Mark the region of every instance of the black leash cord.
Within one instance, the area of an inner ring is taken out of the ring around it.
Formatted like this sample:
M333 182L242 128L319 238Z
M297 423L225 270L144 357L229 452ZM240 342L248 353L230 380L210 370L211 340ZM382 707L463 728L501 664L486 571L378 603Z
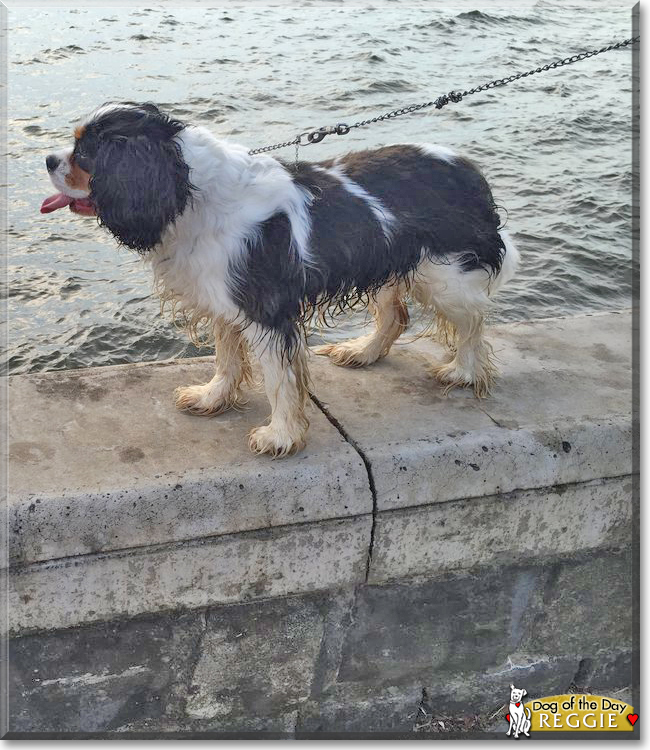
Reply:
M580 53L545 65L529 71L494 80L462 92L450 92L439 97L433 101L404 107L378 116L349 125L342 123L332 126L322 127L318 129L301 133L291 140L255 149L249 151L250 155L264 153L295 145L296 149L296 158L299 147L319 143L329 134L345 135L353 129L401 116L433 106L440 109L451 102L457 103L466 97L479 92L499 87L529 76L544 72L581 61L602 53L628 46L639 41L640 35L626 40L612 44L597 50Z

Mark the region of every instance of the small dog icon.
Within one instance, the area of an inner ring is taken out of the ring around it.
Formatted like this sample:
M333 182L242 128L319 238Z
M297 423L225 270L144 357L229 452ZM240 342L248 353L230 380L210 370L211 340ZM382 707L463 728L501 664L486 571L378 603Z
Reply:
M514 729L513 735L516 740L519 736L520 732L529 737L529 732L531 725L531 714L530 709L524 707L522 697L528 694L525 689L517 689L511 683L510 687L511 691L510 695L509 710L508 718L509 722L508 737Z

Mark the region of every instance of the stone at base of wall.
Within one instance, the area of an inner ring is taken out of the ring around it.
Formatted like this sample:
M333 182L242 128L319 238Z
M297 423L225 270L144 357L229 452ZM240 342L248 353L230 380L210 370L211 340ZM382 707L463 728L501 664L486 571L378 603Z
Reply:
M212 607L187 613L157 615L19 637L10 642L10 732L90 733L169 732L265 732L294 737L296 733L412 732L425 718L490 716L506 701L510 682L527 689L531 698L566 692L570 686L606 695L632 684L634 663L630 609L633 594L631 554L600 551L528 565L515 564L479 568L444 577L351 587L334 591Z

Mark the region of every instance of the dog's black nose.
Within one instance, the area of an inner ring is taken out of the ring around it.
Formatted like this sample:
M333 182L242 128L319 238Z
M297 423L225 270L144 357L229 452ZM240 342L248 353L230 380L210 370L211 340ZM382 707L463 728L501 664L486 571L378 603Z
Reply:
M46 159L46 165L48 172L52 172L56 170L60 163L60 158L54 155L49 155Z

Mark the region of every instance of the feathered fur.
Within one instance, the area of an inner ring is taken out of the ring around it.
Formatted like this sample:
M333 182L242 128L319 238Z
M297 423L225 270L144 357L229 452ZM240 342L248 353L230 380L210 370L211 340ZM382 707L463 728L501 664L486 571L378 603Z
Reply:
M404 299L409 293L435 316L454 348L452 361L438 373L446 384L471 385L483 396L493 379L491 351L482 338L482 323L491 293L514 273L519 255L502 228L494 199L485 178L473 163L442 147L403 144L354 153L319 163L284 163L267 155L251 156L245 147L216 139L209 131L168 117L151 104L105 105L78 127L69 166L88 172L89 196L100 222L119 242L141 253L152 265L159 293L197 332L200 322L229 330L217 334L217 341L231 341L228 358L234 396L224 397L222 378L195 403L186 388L178 406L207 414L238 400L240 385L247 380L249 351L260 359L273 412L270 425L253 432L251 447L280 456L302 446L307 423L304 415L307 371L304 355L304 325L315 316L324 319L356 304L370 304L377 320L377 333L322 351L336 363L360 366L385 355L408 321ZM219 390L219 402L212 407L204 400Z

